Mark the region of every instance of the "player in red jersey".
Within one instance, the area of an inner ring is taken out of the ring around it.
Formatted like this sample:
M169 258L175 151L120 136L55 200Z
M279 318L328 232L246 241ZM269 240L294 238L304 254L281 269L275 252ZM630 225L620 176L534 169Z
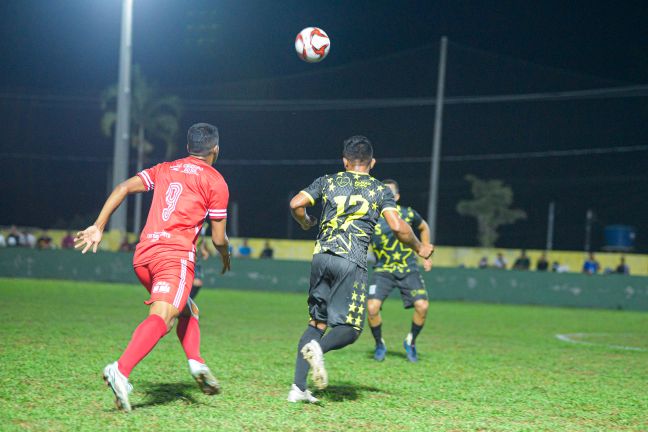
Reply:
M76 235L76 246L85 253L91 248L96 252L109 217L128 195L153 190L154 194L147 220L135 252L133 264L136 275L151 295L145 303L150 306L148 317L136 328L126 349L119 360L106 366L103 373L106 382L115 393L117 409L131 411L128 395L133 388L128 381L129 373L153 348L178 320L177 333L188 360L191 373L205 394L220 393L220 386L200 355L200 332L198 322L198 309L189 297L194 277L195 244L205 218L209 218L212 230L212 240L222 259L224 274L230 267L229 243L226 233L226 222L229 194L227 185L221 174L211 166L219 155L219 139L217 127L200 122L189 129L187 139L188 157L170 162L165 162L144 170L116 187L106 201L95 223Z

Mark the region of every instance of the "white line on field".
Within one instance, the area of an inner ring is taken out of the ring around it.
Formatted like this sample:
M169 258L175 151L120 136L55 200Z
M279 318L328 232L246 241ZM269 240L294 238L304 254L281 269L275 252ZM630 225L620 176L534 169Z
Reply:
M573 338L582 338L587 336L600 335L608 335L605 333L572 333L570 334L556 334L555 337L560 340L565 342L577 344L597 346L602 346L614 349L619 349L623 350L636 351L646 352L648 349L638 347L617 345L605 344L591 342L575 339Z

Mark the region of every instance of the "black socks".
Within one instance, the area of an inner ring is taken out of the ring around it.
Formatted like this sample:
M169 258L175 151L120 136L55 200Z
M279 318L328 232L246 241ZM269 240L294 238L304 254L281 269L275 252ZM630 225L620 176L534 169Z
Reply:
M382 328L382 324L377 325L379 326L373 327L370 326L370 328L373 336L375 340L376 345L378 345L382 343L382 334L381 330Z
M422 329L423 327L423 325L418 325L413 322L412 321L411 328L412 339L411 344L415 346L415 342L416 338Z
M360 335L360 331L353 327L346 325L342 325L331 328L329 332L323 337L324 331L309 325L303 334L298 344L298 347L295 366L294 384L302 391L306 390L307 384L307 377L309 369L309 364L303 357L301 351L304 346L312 340L318 341L322 349L323 353L333 350L339 349L351 344L357 340Z
M309 364L303 357L301 353L301 349L312 340L320 341L324 333L324 331L310 325L308 325L299 342L296 359L294 380L294 384L303 392L306 388L306 384L309 368Z
M320 343L323 353L339 349L351 344L357 340L361 332L355 328L348 325L340 325L335 327L334 327L321 339Z

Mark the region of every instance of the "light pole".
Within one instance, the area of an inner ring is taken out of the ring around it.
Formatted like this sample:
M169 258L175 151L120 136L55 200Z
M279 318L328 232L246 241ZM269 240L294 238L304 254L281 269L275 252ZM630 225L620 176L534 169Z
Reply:
M441 135L442 127L445 81L447 42L447 37L441 37L437 89L437 93L435 111L435 116L432 157L431 162L430 189L427 219L430 229L430 241L435 244L436 238L436 222L438 199L438 184L440 164Z
M121 42L120 47L119 72L116 127L114 145L113 170L112 182L114 187L128 178L128 171L130 131L131 72L132 44L132 14L133 0L122 0ZM111 221L110 229L127 233L127 200L114 212Z

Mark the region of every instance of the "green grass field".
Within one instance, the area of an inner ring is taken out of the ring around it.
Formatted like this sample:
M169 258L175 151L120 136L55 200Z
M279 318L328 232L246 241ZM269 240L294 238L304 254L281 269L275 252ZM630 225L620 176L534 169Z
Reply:
M521 431L648 430L648 313L451 303L432 303L427 324L417 343L421 359L417 365L406 362L401 345L412 314L402 309L399 301L388 301L383 311L385 336L390 352L384 364L371 360L373 341L368 330L353 346L326 355L331 387L315 394L322 399L321 405L290 404L284 401L291 383L296 344L306 324L306 295L223 290L203 290L200 298L203 355L222 383L224 394L217 396L202 395L189 375L183 353L174 332L168 335L131 374L133 413L125 414L115 411L112 394L101 379L101 369L120 355L136 325L145 317L145 291L139 286L53 281L0 279L0 311L3 317L0 348L0 430L384 430ZM571 339L588 345L557 340L555 334L578 334ZM641 350L620 349L613 346L630 346Z

